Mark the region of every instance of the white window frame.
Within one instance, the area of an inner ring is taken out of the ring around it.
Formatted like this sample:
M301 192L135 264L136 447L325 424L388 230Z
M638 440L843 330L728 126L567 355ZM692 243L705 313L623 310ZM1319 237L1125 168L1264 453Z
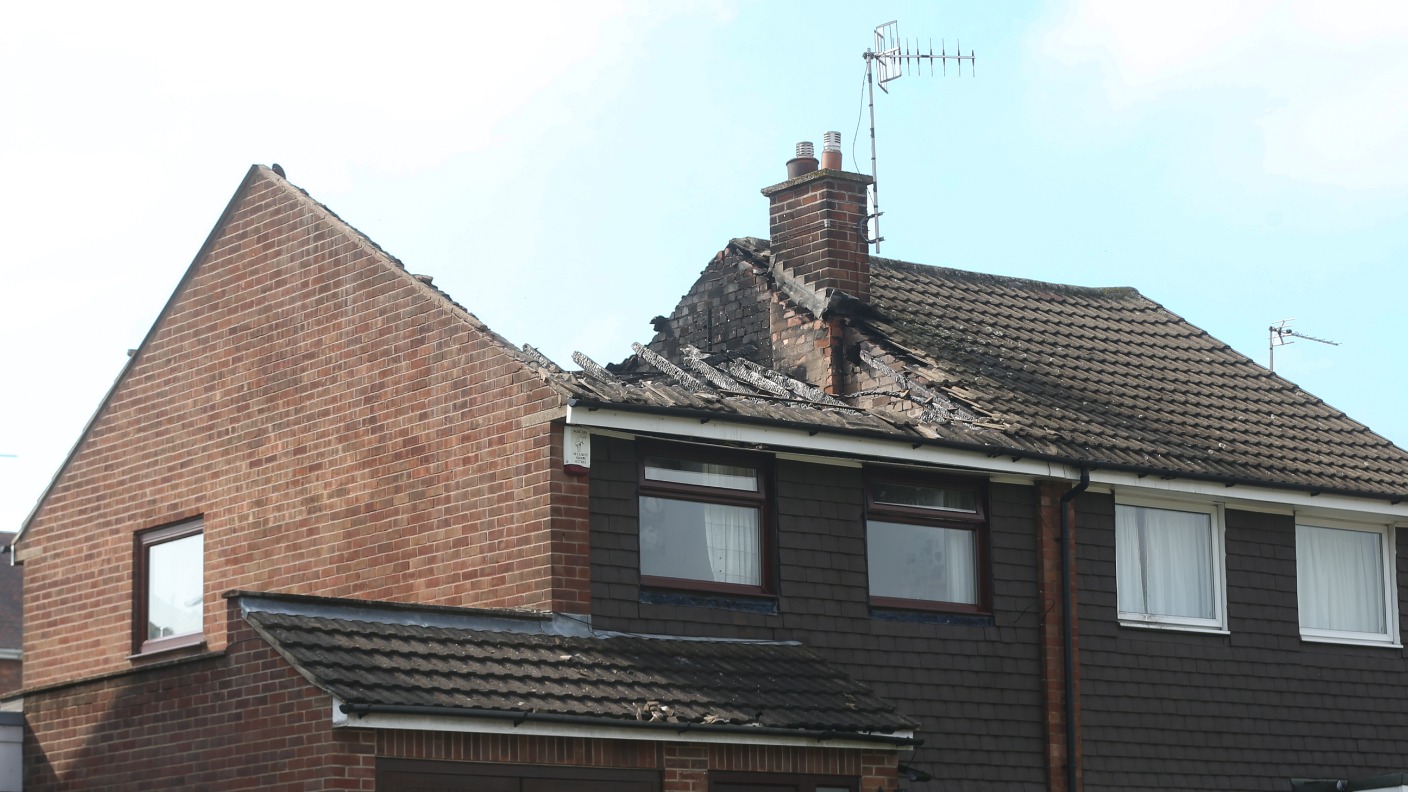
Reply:
M1138 497L1116 493L1115 505L1204 514L1208 515L1212 534L1213 555L1211 572L1213 592L1214 618L1207 619L1118 610L1118 617L1121 624L1126 626L1196 632L1227 634L1225 525L1223 505L1219 503ZM1116 599L1119 600L1119 550L1116 542ZM1115 516L1117 535L1118 531L1118 507Z
M1384 598L1385 632L1371 633L1306 627L1299 623L1301 587L1300 568L1301 549L1298 535L1296 539L1297 579L1296 583L1298 624L1302 640L1310 642L1331 643L1402 648L1396 581L1396 531L1388 524L1354 522L1297 513L1295 521L1297 532L1302 527L1358 531L1378 534L1381 538L1381 558L1382 590Z

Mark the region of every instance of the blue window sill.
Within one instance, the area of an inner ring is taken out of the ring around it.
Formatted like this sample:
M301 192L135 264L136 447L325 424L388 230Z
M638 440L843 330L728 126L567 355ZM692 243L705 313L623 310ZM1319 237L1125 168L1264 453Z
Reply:
M994 627L994 621L992 615L940 613L932 612L884 609L872 607L869 614L873 619L891 621L925 624L936 624L981 627Z
M639 599L641 603L646 604L709 608L767 615L778 615L777 601L772 598L745 597L716 594L702 594L641 589Z

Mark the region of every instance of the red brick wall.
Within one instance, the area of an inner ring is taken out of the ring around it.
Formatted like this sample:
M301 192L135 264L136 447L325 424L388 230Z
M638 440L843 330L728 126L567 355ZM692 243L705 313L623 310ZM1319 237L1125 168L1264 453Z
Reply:
M375 735L367 731L332 730L330 697L310 685L241 619L233 613L227 651L220 655L26 695L25 789L29 792L102 789L114 792L160 789L239 790L373 790Z
M1042 610L1041 629L1043 694L1047 748L1048 789L1052 792L1067 792L1067 767L1064 666L1064 614L1061 595L1060 532L1060 499L1068 488L1061 482L1043 482L1037 484L1038 571ZM1077 661L1075 668L1076 716L1075 720L1077 781L1081 778L1080 753L1079 666ZM1074 533L1074 507L1068 505L1071 529ZM1073 603L1076 583L1073 577L1071 584ZM1079 644L1077 628L1074 640L1077 653Z
M895 790L898 755L895 751L866 751L846 749L607 740L435 732L385 731L378 733L377 755L387 758L630 769L660 769L663 792L707 792L710 771L799 775L830 775L860 777L863 792L890 791Z
M545 418L561 404L557 395L504 351L505 343L430 287L402 271L375 247L267 170L255 169L201 255L20 543L27 578L25 651L32 687L130 667L133 532L201 514L205 520L206 633L213 649L224 646L225 610L215 605L221 591L245 589L467 606L518 606L586 611L585 483L562 474L558 438Z

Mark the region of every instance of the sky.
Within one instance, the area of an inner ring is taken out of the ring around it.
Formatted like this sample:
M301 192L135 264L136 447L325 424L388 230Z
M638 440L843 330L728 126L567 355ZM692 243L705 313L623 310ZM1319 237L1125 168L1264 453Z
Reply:
M1404 368L1395 362L1408 256L1408 2L1104 1L765 2L271 3L0 3L0 188L0 372L0 530L18 529L171 293L251 164L282 164L289 178L515 343L531 343L568 367L573 349L603 362L624 359L732 236L767 236L766 186L782 181L796 142L840 130L847 169L869 171L863 56L879 24L897 20L900 37L975 52L976 72L905 76L874 97L884 257L1083 286L1131 286L1265 366L1272 322L1340 345L1302 341L1277 349L1276 372L1404 447L1408 445Z

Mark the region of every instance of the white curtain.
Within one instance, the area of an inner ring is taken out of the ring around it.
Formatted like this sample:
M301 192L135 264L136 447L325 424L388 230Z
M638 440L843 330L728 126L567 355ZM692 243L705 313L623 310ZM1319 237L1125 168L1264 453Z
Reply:
M705 531L710 563L714 581L721 582L755 585L761 582L760 569L759 513L756 509L708 503L704 508Z
M1386 633L1383 575L1382 535L1376 532L1297 525L1297 557L1298 599L1301 626L1305 628L1367 633Z
M1216 619L1213 533L1210 515L1120 504L1116 508L1117 571L1119 607L1121 611L1154 615L1206 619Z
M974 533L970 531L940 529L936 534L935 550L943 549L935 555L941 570L942 591L939 598L945 601L960 603L977 603L976 550L974 546Z

